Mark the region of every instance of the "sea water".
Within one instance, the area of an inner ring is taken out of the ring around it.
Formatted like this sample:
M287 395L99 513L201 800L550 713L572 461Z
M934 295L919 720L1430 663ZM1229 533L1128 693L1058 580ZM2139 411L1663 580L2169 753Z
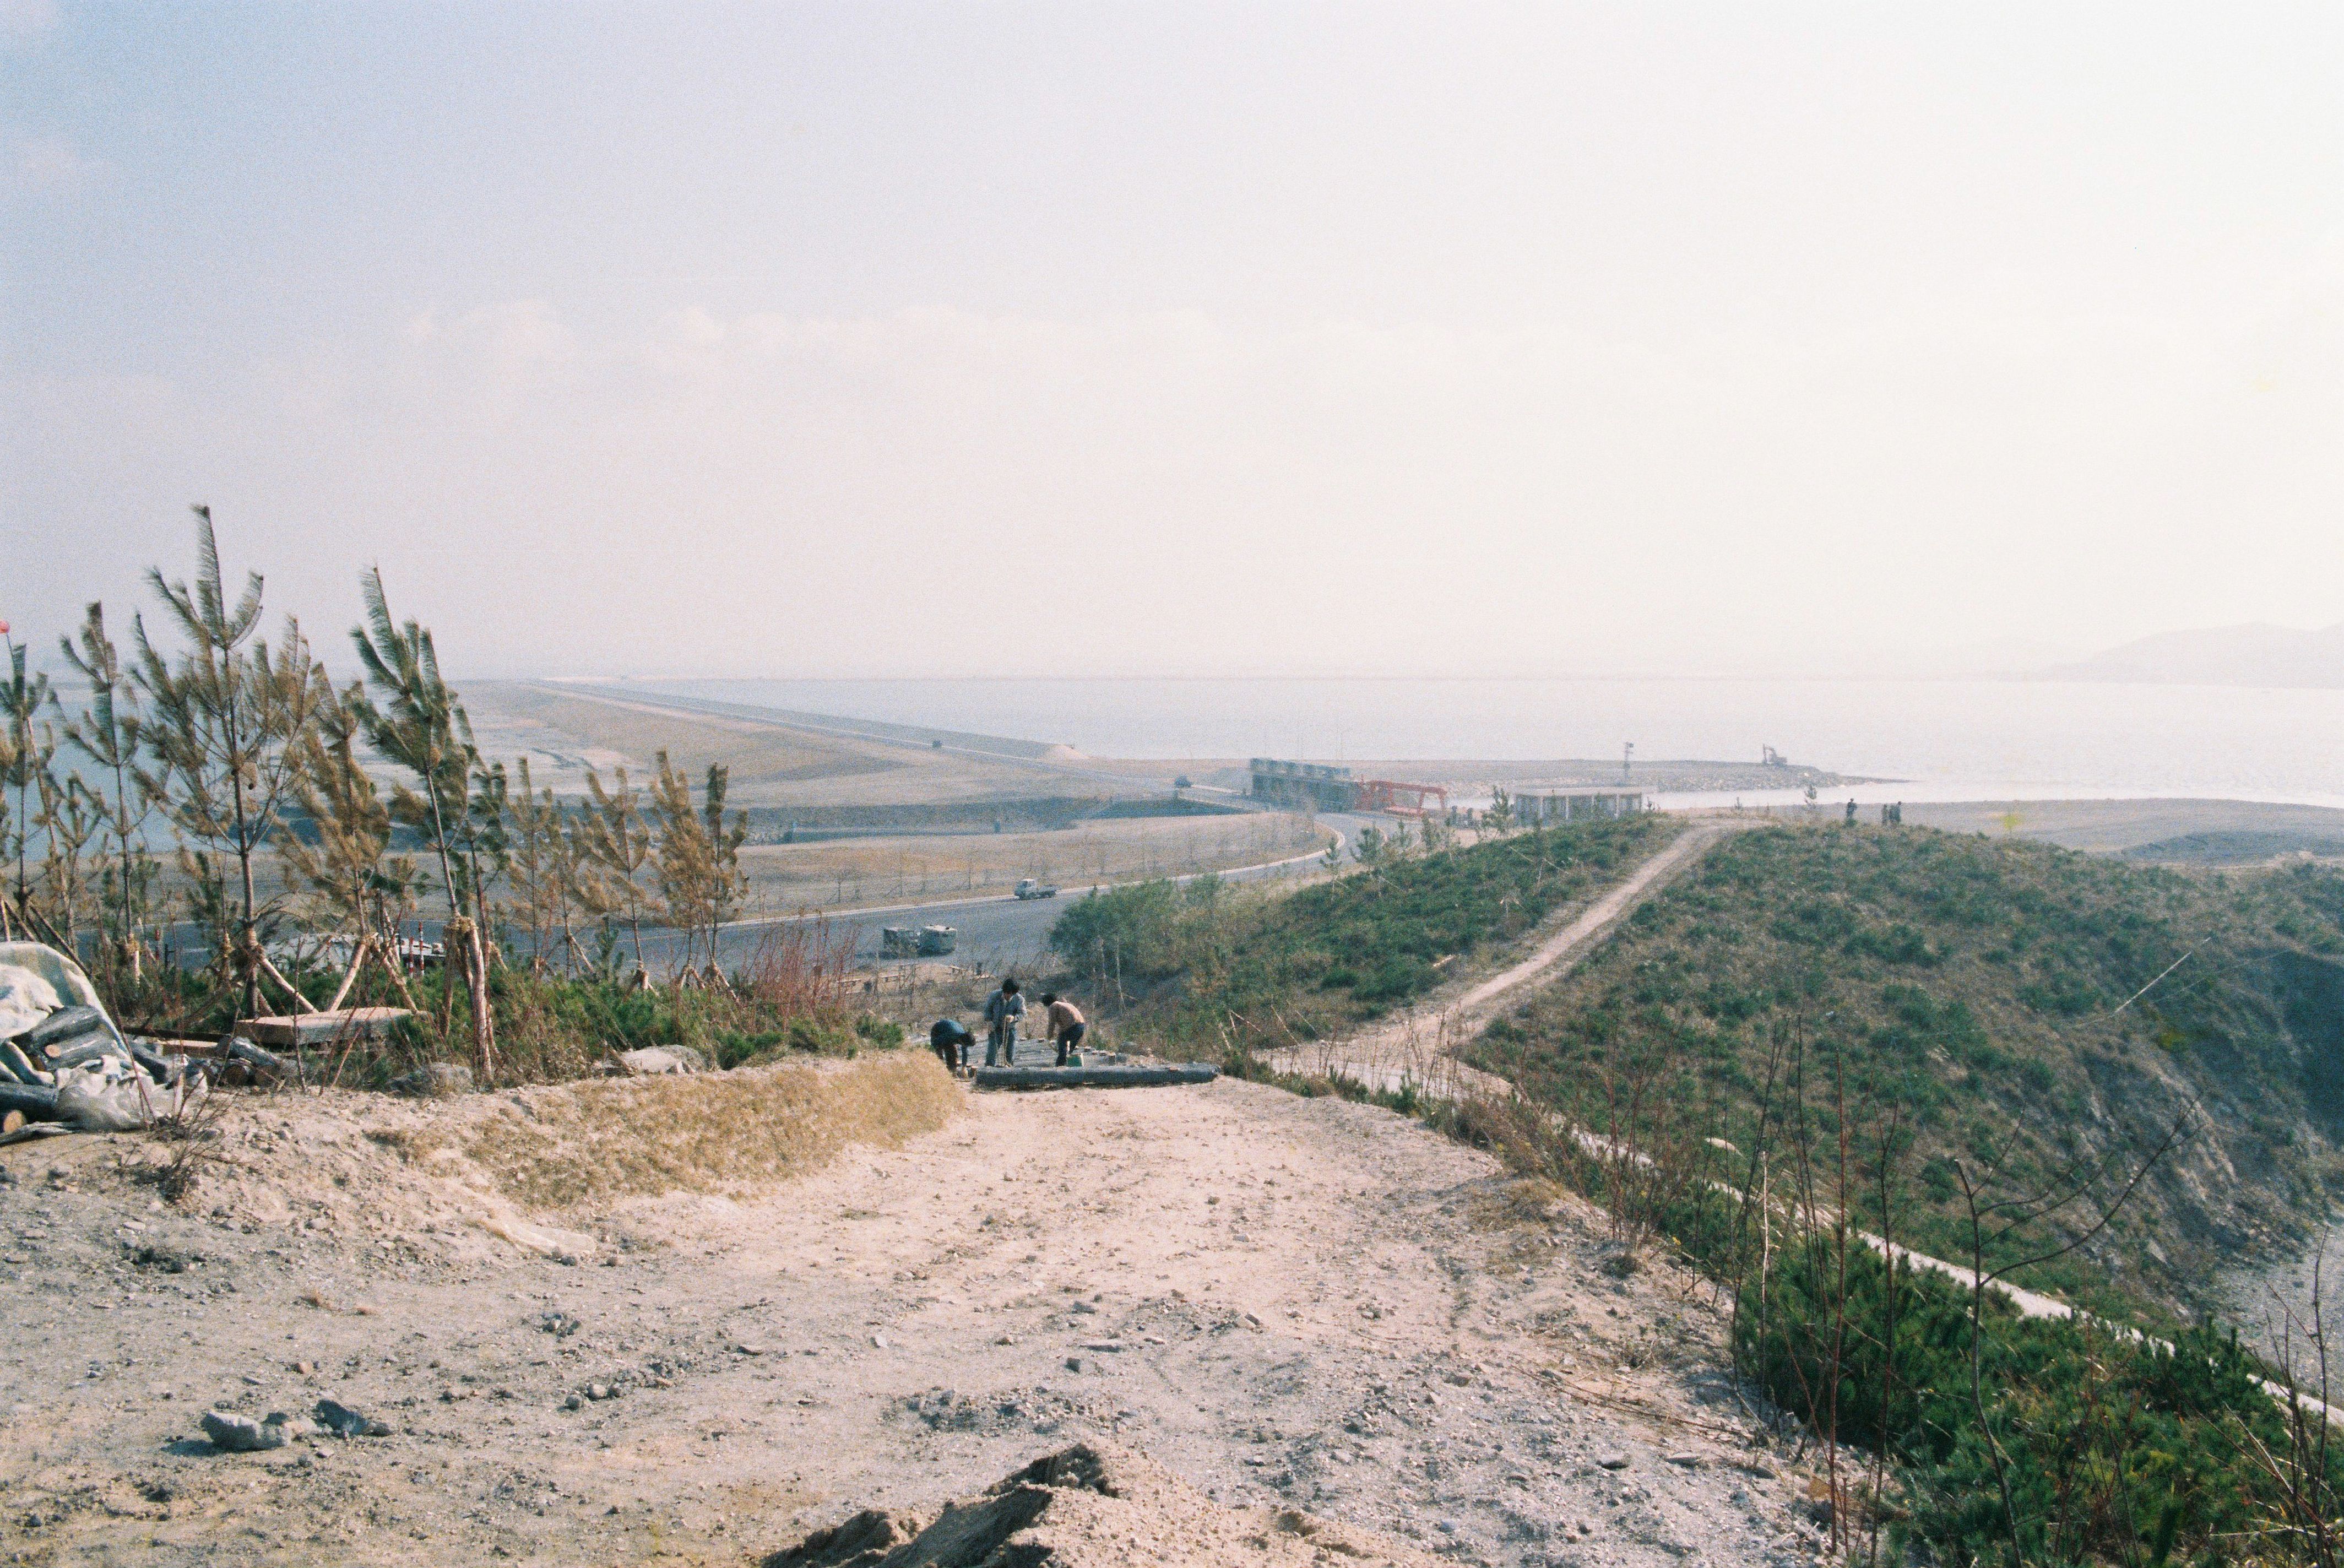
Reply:
M1627 678L1401 680L1054 680L690 681L651 685L680 695L1067 744L1097 758L1238 758L1268 755L1321 761L1437 759L1525 760L1619 757L1631 742L1638 758L1758 761L1768 745L1794 761L1844 774L1899 781L1883 798L1940 799L2113 795L2200 796L2344 806L2344 691L2022 681L1864 681Z

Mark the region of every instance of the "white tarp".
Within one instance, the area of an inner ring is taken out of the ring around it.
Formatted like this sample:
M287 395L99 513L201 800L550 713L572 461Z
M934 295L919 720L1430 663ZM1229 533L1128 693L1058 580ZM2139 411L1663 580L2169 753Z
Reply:
M0 1039L12 1038L25 1032L65 1005L55 986L35 971L21 965L0 966Z
M81 966L54 948L35 942L0 943L0 1038L9 1038L25 1032L61 1007L82 1005L105 1010L98 996ZM119 1037L109 1017L106 1027Z

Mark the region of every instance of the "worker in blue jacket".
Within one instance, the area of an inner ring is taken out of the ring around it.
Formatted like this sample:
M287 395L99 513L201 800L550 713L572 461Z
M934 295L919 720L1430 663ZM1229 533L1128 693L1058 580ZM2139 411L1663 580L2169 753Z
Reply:
M948 1070L957 1073L967 1068L969 1050L974 1042L974 1034L955 1019L938 1019L930 1028L931 1046Z

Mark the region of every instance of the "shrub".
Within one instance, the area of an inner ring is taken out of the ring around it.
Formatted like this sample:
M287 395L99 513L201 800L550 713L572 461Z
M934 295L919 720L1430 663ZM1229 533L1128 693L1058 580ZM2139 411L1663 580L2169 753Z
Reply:
M1184 889L1162 881L1090 894L1070 905L1052 930L1051 947L1102 996L1120 995L1136 1003L1143 1026L1181 1042L1241 1043L1264 1049L1318 1036L1412 1001L1458 972L1453 965L1519 936L1655 848L1680 825L1658 816L1637 816L1534 832L1410 858L1385 855L1374 868L1278 896L1195 882Z
M2344 968L2320 951L2344 937L2344 876L2295 871L2219 885L2036 845L1915 830L1882 833L1770 827L1739 834L1711 850L1698 872L1655 896L1672 916L1654 928L1627 924L1574 970L1468 1047L1468 1057L1583 1122L1601 1113L1607 1073L1642 1051L1675 1051L1682 1086L1711 1088L1726 1101L1727 1137L1741 1142L1752 1127L1783 1031L1802 1032L1861 1099L1904 1106L1923 1160L1983 1149L2036 1168L2055 1165L2079 1145L2102 1148L2200 1098L2247 1114L2205 1118L2197 1133L2236 1180L2157 1183L2107 1238L2123 1270L2070 1259L2022 1283L2077 1292L2104 1307L2187 1318L2218 1303L2213 1288L2239 1234L2268 1254L2306 1239L2319 1209L2288 1195L2318 1186L2317 1158L2344 1121ZM1962 1240L1949 1190L1924 1186L1910 1220L1916 1246L1940 1253ZM2293 1140L2252 1131L2252 1117L2297 1130ZM2155 1251L2146 1246L2146 1225L2171 1221Z
M2201 1323L2159 1345L2083 1319L2026 1319L1990 1294L1980 1332L1982 1416L1971 1385L1971 1296L1954 1281L1930 1271L1892 1267L1868 1249L1852 1250L1843 1270L1829 1246L1789 1247L1767 1281L1764 1310L1739 1313L1733 1332L1736 1359L1780 1406L1804 1414L1819 1408L1835 1414L1837 1439L1895 1459L1910 1531L1951 1563L2007 1562L2014 1534L2028 1563L2139 1562L2161 1523L2169 1520L2187 1559L2256 1536L2288 1508L2288 1484L2259 1455L2288 1457L2292 1442L2286 1411L2259 1383L2260 1368L2231 1333ZM2297 1482L2333 1499L2344 1486L2344 1450Z

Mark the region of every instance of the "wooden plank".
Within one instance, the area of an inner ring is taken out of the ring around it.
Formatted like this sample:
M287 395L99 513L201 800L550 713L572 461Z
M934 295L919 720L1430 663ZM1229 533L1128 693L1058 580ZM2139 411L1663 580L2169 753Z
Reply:
M409 1016L409 1009L373 1006L298 1016L279 1016L239 1020L237 1031L262 1047L277 1049L339 1043L352 1039L380 1037L396 1020Z
M218 1055L219 1047L216 1041L133 1035L128 1036L131 1043L161 1057L185 1056L192 1057L211 1057Z

